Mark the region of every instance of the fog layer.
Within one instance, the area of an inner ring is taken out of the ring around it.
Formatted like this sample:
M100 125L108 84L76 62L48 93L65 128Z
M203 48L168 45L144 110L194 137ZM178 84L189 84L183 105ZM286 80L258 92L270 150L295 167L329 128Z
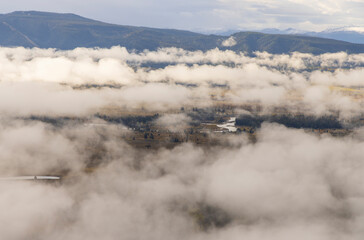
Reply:
M248 239L334 239L361 239L363 232L362 223L363 215L362 200L364 189L360 179L364 172L362 155L364 150L363 134L360 129L348 138L334 138L327 135L319 136L306 133L302 130L292 130L278 125L264 124L258 133L258 141L254 144L249 142L244 134L231 137L232 146L209 149L183 144L171 150L164 149L140 153L117 138L123 133L111 126L95 128L73 129L69 127L56 132L51 131L41 124L24 126L13 126L3 130L1 134L2 173L45 173L61 167L68 167L71 172L62 181L62 185L49 185L35 182L9 181L0 181L1 195L0 206L3 210L2 221L10 223L1 228L2 235L8 239L34 238L39 239L144 239L239 239L243 236ZM102 156L103 164L92 174L84 174L81 167L91 150L101 146L105 152Z
M361 181L364 171L364 128L355 128L345 137L333 137L266 123L256 130L254 142L245 134L209 134L210 138L222 138L225 143L214 147L183 143L171 149L163 148L146 150L136 149L121 138L133 129L95 119L95 114L139 110L162 113L154 122L172 132L178 132L193 120L181 111L188 108L201 108L223 104L236 107L236 114L250 114L243 106L260 107L263 112L273 114L280 109L291 114L301 112L317 115L331 114L343 121L356 117L360 119L363 112L363 65L364 55L328 54L317 56L295 53L291 55L274 55L259 53L252 57L227 51L189 52L178 49L162 49L156 52L132 53L123 48L115 47L111 49L78 49L67 51L15 48L0 48L0 173L5 179L0 180L0 222L0 236L4 239L68 239L72 240L91 239L246 239L251 240L274 239L362 239L364 232L364 186ZM50 184L33 181L10 181L9 176L52 174L62 175L62 182ZM69 121L60 125L38 121L39 117L68 117Z
M197 107L206 107L221 102L235 105L252 104L260 104L267 112L276 107L288 108L292 111L303 111L319 115L338 113L342 119L362 115L363 60L364 55L349 55L345 53L326 54L314 56L308 54L294 53L290 55L273 55L266 53L256 53L255 58L229 51L212 50L207 52L190 52L179 49L161 49L155 53L147 51L140 53L128 52L125 48L115 47L110 49L77 49L70 51L59 51L48 49L0 48L0 92L0 112L15 115L47 114L62 115L87 115L97 112L100 108L113 106L126 109L144 108L152 111L178 109L184 106Z

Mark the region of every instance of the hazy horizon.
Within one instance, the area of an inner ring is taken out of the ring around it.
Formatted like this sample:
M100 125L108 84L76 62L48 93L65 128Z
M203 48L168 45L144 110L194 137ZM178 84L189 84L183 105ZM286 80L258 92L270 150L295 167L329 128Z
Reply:
M0 5L2 13L7 13L15 11L30 11L28 10L67 13L72 13L86 17L110 23L125 25L180 29L194 31L203 31L208 32L234 30L254 30L268 28L286 29L291 28L308 31L319 31L331 28L346 26L363 26L364 22L362 15L364 8L364 2L357 0L345 1L339 0L311 1L289 0L280 1L272 0L263 0L257 1L247 0L243 1L233 0L217 0L211 1L201 0L195 1L189 0L182 3L175 1L158 0L152 1L142 0L135 2L110 0L104 1L69 1L69 0L46 2L39 0L31 1L15 0Z

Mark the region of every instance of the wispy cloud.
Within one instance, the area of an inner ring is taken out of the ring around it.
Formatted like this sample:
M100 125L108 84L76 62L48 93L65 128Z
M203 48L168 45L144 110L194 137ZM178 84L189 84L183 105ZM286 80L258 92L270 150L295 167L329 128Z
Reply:
M234 20L240 27L249 29L266 28L272 27L279 28L287 28L292 27L310 30L321 30L329 26L348 25L357 24L355 25L360 25L364 23L363 21L357 21L353 22L353 18L362 19L359 10L364 8L363 4L359 2L354 2L338 0L327 0L323 1L311 0L307 1L295 0L286 0L282 1L270 0L259 1L247 0L243 1L231 0L219 0L221 7L219 11L223 10L225 18L230 21L232 17L228 17L229 13L236 13L231 15L236 17Z
M152 1L142 0L133 2L110 0L101 2L96 0L92 1L54 1L50 3L38 0L29 1L21 0L15 0L4 4L0 4L2 11L27 10L36 10L60 12L72 12L107 22L130 25L187 29L194 30L251 29L274 28L288 28L292 27L307 30L320 30L331 27L350 25L364 25L362 14L364 7L364 3L359 0L346 1L342 0L281 0L214 0L210 1L204 0L188 0L184 2L160 0Z

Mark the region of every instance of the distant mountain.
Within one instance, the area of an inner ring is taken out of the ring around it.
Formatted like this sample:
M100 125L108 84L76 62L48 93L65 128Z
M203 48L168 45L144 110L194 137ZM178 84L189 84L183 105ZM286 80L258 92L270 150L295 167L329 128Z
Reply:
M325 38L329 38L353 43L364 44L364 27L356 27L350 26L352 27L343 27L330 29L320 32L309 32L305 35L321 37Z
M342 41L313 37L294 35L267 34L251 32L241 32L232 35L236 40L237 44L231 48L232 50L239 51L241 50L249 52L260 51L265 51L277 54L293 52L297 51L298 52L308 53L319 54L330 52L334 52L345 51L349 53L363 53L364 48L364 44L354 44Z
M138 50L149 49L153 50L162 47L179 46L177 47L190 46L196 49L203 48L214 48L216 45L216 38L211 43L211 36L204 35L186 31L163 29L157 29L141 27L123 26L105 23L85 18L72 14L66 14L50 13L30 11L31 12L16 12L0 15L0 45L5 46L18 46L47 48L70 49L78 47L109 47L119 45Z
M193 31L198 33L205 34L213 35L226 36L230 36L235 33L245 31L243 30L232 29L210 30L206 30L196 29Z
M259 30L258 32L270 34L288 34L303 35L307 32L291 28L286 29L282 30L274 28L265 28L267 29Z
M318 32L311 32L303 31L291 28L282 30L273 28L272 29L268 29L258 30L258 32L266 33L271 34L289 34L305 36L309 36L325 38L354 43L360 44L364 44L364 27L352 26L348 27L344 27L328 29L324 31Z
M72 49L78 47L97 47L106 48L117 45L138 51L146 49L153 50L163 47L173 47L182 48L188 50L200 50L204 51L216 48L223 49L230 49L236 51L244 51L250 53L257 51L266 51L272 53L288 53L294 51L317 54L331 52L345 51L351 53L364 53L364 44L354 44L346 42L320 38L294 35L271 34L267 34L252 32L241 32L233 34L229 36L213 35L209 35L179 30L128 26L111 24L93 20L72 14L65 14L29 11L27 12L19 11L7 14L0 14L0 46L17 46L47 48L68 49Z

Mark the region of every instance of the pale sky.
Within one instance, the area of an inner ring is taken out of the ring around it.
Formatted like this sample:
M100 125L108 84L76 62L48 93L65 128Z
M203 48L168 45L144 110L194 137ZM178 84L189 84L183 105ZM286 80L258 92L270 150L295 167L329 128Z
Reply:
M18 10L32 10L58 12L70 12L94 19L117 24L193 30L203 30L207 31L237 29L250 30L268 28L277 28L281 29L292 28L306 30L322 30L328 28L344 26L364 26L364 0L244 0L11 0L0 3L1 12L6 13Z

